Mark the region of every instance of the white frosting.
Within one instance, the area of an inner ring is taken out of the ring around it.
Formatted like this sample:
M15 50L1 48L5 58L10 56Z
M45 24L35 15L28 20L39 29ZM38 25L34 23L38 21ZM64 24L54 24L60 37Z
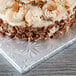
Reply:
M5 11L1 11L0 16L1 19L5 21L6 21L6 15L5 17L6 9Z
M10 25L14 26L18 25L16 26L22 25L26 22L24 21L23 20L23 19L25 15L24 9L22 8L20 8L19 12L15 12L11 9L8 9L6 15L7 21Z
M32 7L29 8L28 12L27 12L26 17L25 17L28 23L29 23L29 26L32 25L34 27L38 26L38 27L47 26L53 23L54 21L58 20L59 22L61 19L66 19L68 17L68 12L67 12L67 9L64 7L66 0L56 0L57 3L57 10L54 10L54 11L48 11L47 6L49 3L52 3L53 4L53 2L49 0L47 0L48 1L46 5L45 4L42 10L40 10L39 8L35 7L33 9ZM70 6L70 10L72 9L73 10L74 7L76 5L76 2L75 2L76 0L67 0L68 1L68 6ZM40 19L40 17L43 14L43 15L45 19L49 19L49 18L52 18L53 21L44 21L44 20ZM36 16L35 16L35 13L36 13ZM71 2L71 3L70 2ZM70 4L69 3L70 3Z
M29 24L29 26L37 22L41 22L41 18L39 17L41 17L43 13L41 9L37 7L31 7L31 9L29 9L29 10L25 16L26 19Z
M0 0L0 18L2 18L5 22L6 20L6 16L5 15L7 11L7 9L11 7L14 2L13 0Z
M60 13L57 15L58 16L54 18L54 22L56 20L60 21L62 19L66 19L68 15L67 10L63 7L60 5L58 5L58 9Z
M48 4L52 3L53 5L53 1L51 0L44 0L42 1L47 1L47 4L44 5L42 9L36 6L28 5L27 4L25 9L24 10L21 6L18 12L13 11L11 7L14 2L14 0L3 0L5 1L1 0L0 1L0 19L1 17L4 21L8 22L11 26L17 26L15 25L21 26L19 25L24 25L25 21L23 20L25 16L26 21L28 22L28 26L29 26L33 25L31 26L35 27L39 26L37 27L47 26L53 23L54 23L55 20L59 20L60 21L62 19L66 19L68 16L67 9L64 8L65 2L70 6L69 11L70 9L72 14L73 13L73 9L75 5L76 7L76 0L54 0L56 1L57 9L58 10L48 11L47 6ZM26 1L24 0L20 0L26 3L30 2L29 1L31 0L26 0L27 1L25 2ZM46 20L50 18L54 19L52 20L54 21L48 21ZM46 19L44 20L41 18L43 14L44 18Z
M14 2L14 0L0 0L0 10L5 10L7 8L11 7Z

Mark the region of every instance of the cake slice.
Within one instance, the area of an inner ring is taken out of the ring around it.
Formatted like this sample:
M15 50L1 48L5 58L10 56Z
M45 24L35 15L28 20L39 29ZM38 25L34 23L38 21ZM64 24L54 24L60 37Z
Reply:
M42 39L44 40L52 38L58 34L62 34L68 31L71 26L73 26L76 22L76 0L3 0L5 1L1 0L0 1L0 35L3 36L8 35L10 38L23 40L32 41L37 41Z

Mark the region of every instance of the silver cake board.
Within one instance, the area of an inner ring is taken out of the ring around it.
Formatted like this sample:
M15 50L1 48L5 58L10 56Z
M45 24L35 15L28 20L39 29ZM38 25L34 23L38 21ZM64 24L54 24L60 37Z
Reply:
M63 49L68 47L74 43L76 42L76 27L75 27L71 29L67 34L62 37L56 39L52 39L45 41L40 41L36 43L37 42L29 42L17 40L13 40L8 38L9 37L0 37L0 51L1 55L5 57L20 73L24 73L30 70L42 62L53 56L58 53L58 52L63 50Z

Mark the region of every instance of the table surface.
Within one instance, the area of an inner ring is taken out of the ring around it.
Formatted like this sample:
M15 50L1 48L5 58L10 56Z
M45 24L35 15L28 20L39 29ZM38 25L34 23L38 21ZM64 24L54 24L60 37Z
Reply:
M0 76L56 76L54 75L59 76L64 76L71 75L71 76L75 75L76 76L76 43L66 49L63 50L54 56L50 58L36 67L30 71L25 74L21 74L17 71L16 71L14 67L13 69L13 66L4 58L0 55Z

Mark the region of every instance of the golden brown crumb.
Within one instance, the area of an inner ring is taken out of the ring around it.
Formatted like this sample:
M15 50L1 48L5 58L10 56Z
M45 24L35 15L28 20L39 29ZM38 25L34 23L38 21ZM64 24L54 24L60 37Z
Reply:
M19 8L19 4L15 3L12 5L12 10L18 12Z

